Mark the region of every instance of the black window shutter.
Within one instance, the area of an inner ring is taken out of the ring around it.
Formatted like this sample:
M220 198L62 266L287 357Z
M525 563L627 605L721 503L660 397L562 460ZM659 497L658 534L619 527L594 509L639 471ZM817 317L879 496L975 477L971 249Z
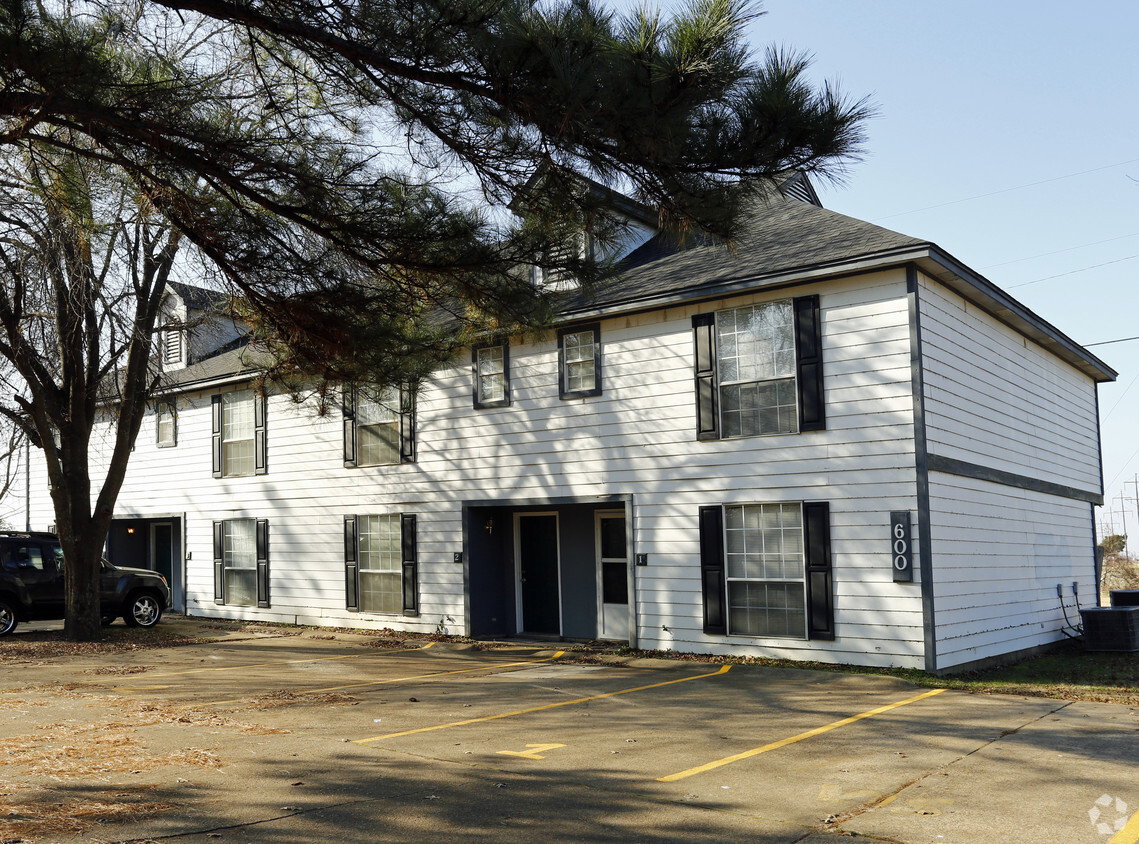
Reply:
M355 401L355 388L347 384L343 389L342 399L343 419L343 458L345 467L353 467L357 466L356 449Z
M505 406L510 406L512 401L510 377L510 347L508 341L503 341L503 365L504 395L503 402Z
M715 314L710 313L693 315L692 320L694 347L694 367L697 433L697 440L713 440L719 438L719 425L716 380L715 337Z
M473 385L473 407L477 409L482 408L483 404L480 400L480 392L479 387L480 383L479 372L479 352L481 347L477 346L472 346L472 363Z
M255 462L255 474L267 474L267 444L266 431L267 409L267 396L263 393L255 393L254 398L254 440Z
M270 594L269 589L270 583L269 560L269 520L259 519L256 523L256 555L257 593L258 607L267 609L270 605Z
M405 616L418 616L417 583L417 559L416 518L415 514L401 514L401 541L403 601L403 610Z
M703 629L706 634L725 635L727 631L725 604L726 599L725 590L723 542L723 520L722 507L718 506L700 507L699 521L701 575L703 598Z
M224 521L213 521L214 590L216 604L225 604L225 578L224 555Z
M416 452L415 431L415 392L411 386L405 386L400 388L400 463L415 463Z
M794 298L795 329L796 333L796 352L798 376L799 431L817 431L826 429L823 376L821 314L818 295Z
M808 502L803 504L804 533L807 583L808 638L816 640L834 640L835 634L832 567L830 541L830 518L828 502Z
M346 608L351 611L359 611L359 568L357 526L357 517L353 515L345 515L344 520L345 587L346 591Z
M222 441L221 437L222 423L222 396L219 394L211 396L212 425L212 467L213 477L218 478L222 477Z

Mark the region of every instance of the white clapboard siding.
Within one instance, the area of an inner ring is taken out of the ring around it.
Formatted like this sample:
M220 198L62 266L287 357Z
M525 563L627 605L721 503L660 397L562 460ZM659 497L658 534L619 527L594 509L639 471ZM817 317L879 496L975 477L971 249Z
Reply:
M922 276L919 290L927 442L930 453L1090 492L1101 489L1095 384L1085 375L952 292Z
M1064 639L1065 621L1056 586L1062 589L1071 622L1079 622L1070 584L1077 582L1084 605L1096 603L1091 507L1088 503L940 473L931 473L930 484L938 665L943 668Z
M834 662L918 666L923 665L923 620L919 584L893 584L887 524L890 510L917 511L908 307L904 272L900 269L802 287L793 294L821 296L827 431L708 442L695 441L692 314L781 298L789 293L754 294L601 321L603 395L566 402L559 399L555 338L510 345L511 407L482 410L472 408L470 355L431 378L419 395L416 464L345 469L342 458L342 417L335 403L322 418L311 400L298 405L285 395L270 396L267 424L269 474L246 478L212 478L209 389L178 397L178 447L156 448L152 417L145 423L115 512L118 517L183 514L187 553L186 591L189 612L196 615L453 633L466 631L464 584L462 513L463 503L631 496L634 503L633 546L651 562L634 568L639 643L644 647L817 659ZM703 635L698 508L711 504L828 501L831 509L836 642ZM344 607L343 515L401 513L417 514L420 614L417 618L348 612ZM265 518L270 522L271 609L217 606L213 600L212 521L234 517ZM45 527L51 511L42 495L35 505Z

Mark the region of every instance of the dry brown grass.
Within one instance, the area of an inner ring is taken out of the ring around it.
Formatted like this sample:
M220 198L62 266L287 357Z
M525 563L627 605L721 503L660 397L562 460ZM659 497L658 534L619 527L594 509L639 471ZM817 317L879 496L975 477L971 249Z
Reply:
M143 799L150 787L127 790L116 789L100 793L90 799L76 800L69 796L68 802L58 802L58 796L47 790L34 796L26 793L29 789L0 783L0 841L19 841L27 843L50 840L61 834L81 834L93 824L127 818L134 819L148 817L174 808L171 804Z
M30 685L0 694L0 704L7 713L42 712L42 708L66 698L91 706L105 715L95 719L71 718L32 726L26 734L0 739L0 770L19 780L19 784L0 782L0 842L19 839L24 842L51 841L63 834L82 834L93 824L148 816L175 808L168 804L145 799L145 787L115 788L78 799L70 792L62 802L56 788L59 783L79 781L87 783L167 768L221 769L224 760L211 749L189 745L173 752L157 752L148 746L146 728L162 725L231 729L250 736L289 732L229 718L212 711L143 701L92 692L93 687L73 683Z
M1134 589L1139 588L1139 560L1126 559L1119 557L1109 557L1104 560L1103 569L1103 584L1105 590L1116 589Z
M48 664L62 657L78 657L140 652L152 649L211 642L212 638L180 635L170 627L159 626L147 629L123 627L105 628L103 640L96 642L74 642L64 639L61 631L51 631L16 634L0 639L0 664Z
M151 666L102 666L90 669L86 669L83 673L97 675L108 675L119 676L139 674L151 670Z
M298 704L307 705L356 705L361 702L359 698L351 695L336 693L315 693L295 692L287 690L281 690L254 698L248 703L248 708L262 710Z
M119 724L56 724L37 727L37 733L0 740L0 755L6 766L20 767L25 776L58 779L122 773L134 773L166 766L221 767L221 761L214 753L197 748L189 748L173 753L157 755L150 753L132 733L131 727Z

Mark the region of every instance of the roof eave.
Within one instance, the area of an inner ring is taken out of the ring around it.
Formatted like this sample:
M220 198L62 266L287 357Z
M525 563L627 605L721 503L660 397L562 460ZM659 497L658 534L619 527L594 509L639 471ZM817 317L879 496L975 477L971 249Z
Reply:
M1104 362L984 277L969 268L935 245L931 245L927 256L914 260L925 273L980 307L995 318L1009 325L1098 382L1108 382L1116 380L1118 373Z
M588 306L562 311L563 319L574 321L647 311L670 306L688 305L762 289L775 289L806 284L844 276L866 273L914 263L928 275L1051 352L1097 382L1114 381L1119 373L985 278L958 261L935 244L924 243L859 256L844 260L792 268L764 274L721 278L709 283L679 291L630 297L619 302L592 307Z

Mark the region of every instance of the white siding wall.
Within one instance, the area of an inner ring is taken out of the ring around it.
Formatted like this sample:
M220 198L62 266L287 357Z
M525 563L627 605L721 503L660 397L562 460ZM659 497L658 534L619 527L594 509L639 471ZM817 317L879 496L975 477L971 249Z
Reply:
M1071 586L1076 581L1082 606L1096 605L1090 504L972 479L934 473L930 479L938 667L945 668L1064 639L1065 620L1056 588L1060 585L1072 624L1079 621Z
M931 453L1091 492L1100 491L1099 443L1096 410L1096 388L1091 379L957 295L922 276L920 292L927 443Z
M922 665L923 631L919 584L893 584L887 536L889 512L916 509L908 316L904 274L901 270L795 289L794 295L821 293L827 431L706 443L695 441L691 314L793 295L789 293L748 296L602 321L603 394L593 399L559 401L555 340L511 347L512 408L473 410L469 361L438 374L420 396L417 464L350 469L342 466L340 410L323 419L281 395L270 398L268 417L269 474L250 478L216 479L211 477L209 392L180 399L177 449L155 448L152 417L144 427L116 513L121 517L185 512L189 611L196 614L283 620L332 625L379 626L460 633L465 629L462 565L451 560L462 548L461 501L633 495L636 552L649 554L649 566L636 568L636 608L641 647L760 654L887 665ZM837 637L835 643L706 636L702 633L697 508L712 503L830 501ZM421 613L418 619L348 613L343 606L342 515L399 512L418 515ZM220 607L213 603L211 522L242 516L270 519L272 609Z
M923 277L920 294L928 453L1087 492L1101 490L1095 388L1092 380L960 297ZM1078 581L1084 602L1094 603L1093 528L1088 502L934 472L930 477L935 607L938 636L938 666L942 668L1062 639L1063 618L1055 587L1063 583L1065 598L1072 605L1071 582Z

